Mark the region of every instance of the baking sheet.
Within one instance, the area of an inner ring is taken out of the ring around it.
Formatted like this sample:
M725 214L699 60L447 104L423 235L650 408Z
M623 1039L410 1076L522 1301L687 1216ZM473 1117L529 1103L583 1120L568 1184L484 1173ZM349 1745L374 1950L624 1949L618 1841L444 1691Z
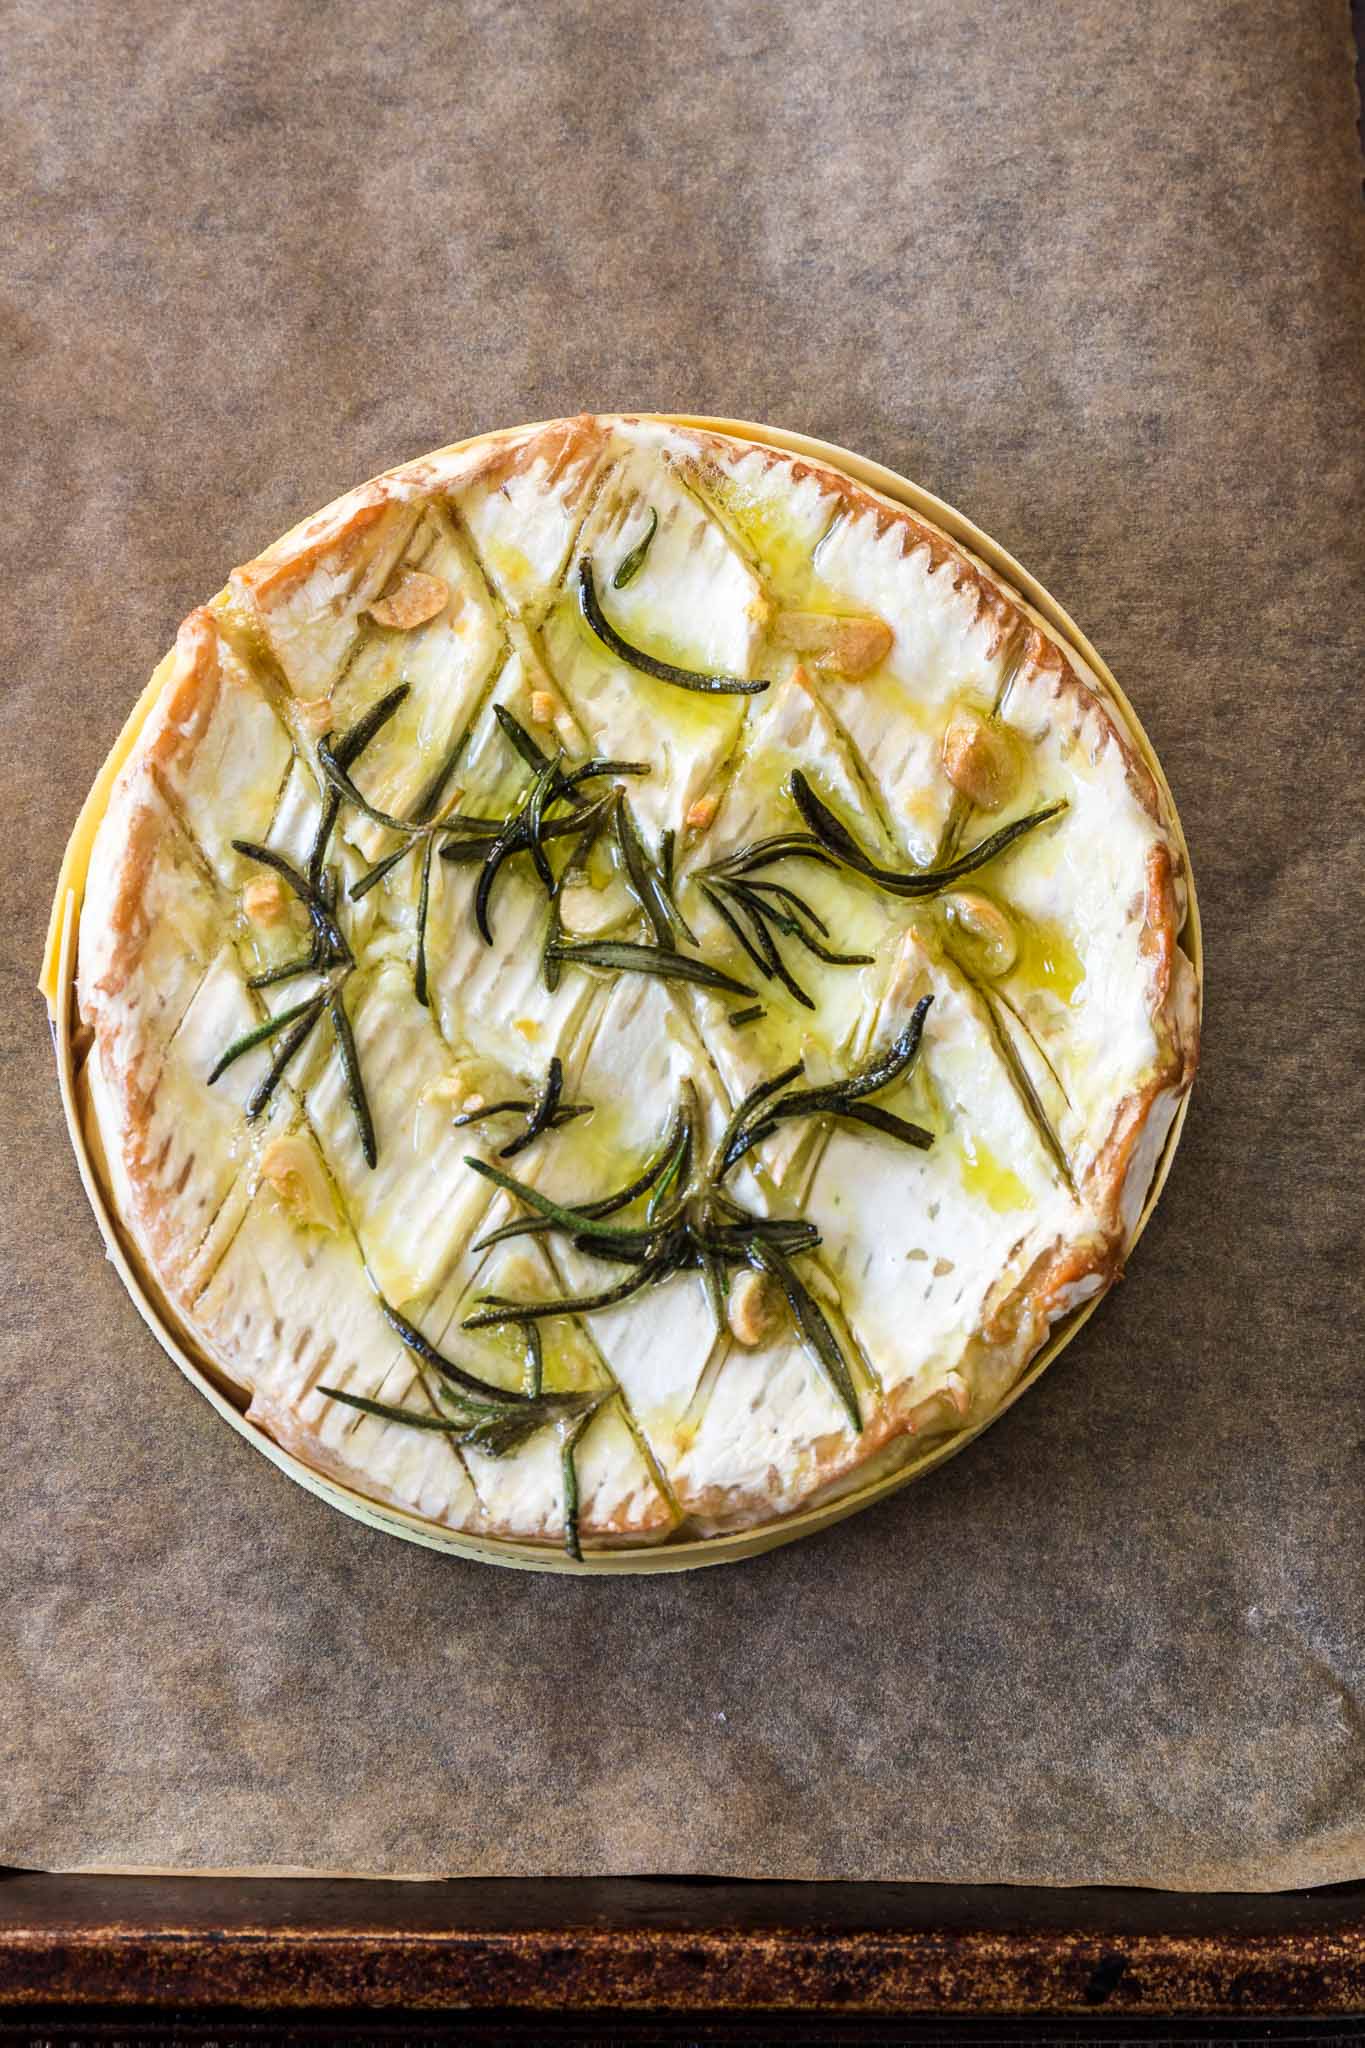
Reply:
M0 1662L0 1858L43 1865L276 1866L405 1872L642 1872L1263 1886L1343 1879L1365 1871L1360 1184L1360 906L1361 208L1346 10L1155 8L1130 21L1088 4L688 9L295 5L23 11L2 89L19 166L2 191L13 423L0 774L18 883L3 931L5 1596L14 1647ZM400 1547L299 1493L232 1436L164 1361L107 1267L65 1142L35 976L54 870L76 806L176 619L279 530L360 476L467 431L587 405L647 404L763 416L861 448L960 504L1055 590L1107 654L1163 756L1192 842L1210 946L1205 1065L1177 1168L1130 1275L1049 1377L963 1460L816 1542L713 1574L613 1582L522 1579Z

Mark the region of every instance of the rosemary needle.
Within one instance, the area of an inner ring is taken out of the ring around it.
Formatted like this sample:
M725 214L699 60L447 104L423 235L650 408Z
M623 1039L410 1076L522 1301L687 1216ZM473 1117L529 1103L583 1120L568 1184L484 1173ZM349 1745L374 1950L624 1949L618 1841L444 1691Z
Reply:
M594 941L559 942L547 948L547 956L562 963L593 967L619 972L630 971L656 975L661 978L683 980L733 995L753 997L756 991L703 960L663 947L620 941Z
M236 1060L286 1027L307 1012L314 1012L320 1005L321 998L314 996L271 1016L232 1041L219 1057L207 1078L207 1085L213 1085Z
M654 656L628 642L608 621L599 602L590 558L584 556L579 563L579 589L582 614L590 629L618 659L655 679L696 692L708 694L755 695L770 688L769 680L749 680L722 674L711 674L688 670Z
M612 579L612 587L617 590L625 589L638 574L644 563L657 532L659 522L656 510L651 506L649 513L649 524L643 536L621 561Z
M563 1072L561 1060L555 1055L550 1062L546 1080L535 1100L507 1099L466 1111L452 1119L453 1128L462 1128L505 1114L524 1114L527 1119L526 1130L500 1148L498 1156L505 1159L516 1156L544 1132L591 1113L592 1104L566 1104L562 1103Z
M1066 798L1056 800L1003 827L944 866L922 870L891 870L876 864L813 789L799 768L791 775L790 792L815 842L821 849L889 893L910 899L929 897L947 889L996 858L1027 833L1061 814L1068 807Z

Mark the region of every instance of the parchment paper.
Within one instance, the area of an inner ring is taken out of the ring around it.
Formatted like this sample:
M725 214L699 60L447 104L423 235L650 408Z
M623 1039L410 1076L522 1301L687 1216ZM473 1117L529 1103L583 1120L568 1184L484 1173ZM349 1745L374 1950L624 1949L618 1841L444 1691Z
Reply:
M31 1865L299 1866L381 1872L643 1872L1269 1887L1365 1874L1361 1157L1362 209L1346 5L897 0L525 5L35 2L10 11L3 95L16 166L3 183L7 556L3 603L3 1191L0 1858ZM103 1261L64 1135L35 974L58 856L87 784L180 616L291 521L378 468L485 426L629 404L765 418L861 448L949 497L1023 558L1090 630L1139 707L1180 799L1201 887L1210 959L1205 1063L1177 1170L1127 1279L1044 1383L967 1455L895 1500L802 1547L686 1578L584 1582L515 1576L402 1547L308 1498L226 1429L159 1352Z

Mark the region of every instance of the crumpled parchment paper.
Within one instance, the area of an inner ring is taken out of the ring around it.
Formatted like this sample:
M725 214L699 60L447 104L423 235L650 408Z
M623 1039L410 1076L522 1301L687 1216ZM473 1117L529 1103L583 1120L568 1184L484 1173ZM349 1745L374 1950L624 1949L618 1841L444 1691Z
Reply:
M1275 1887L1365 1875L1365 1320L1362 1316L1362 209L1347 9L1007 0L550 5L64 0L12 16L1 93L12 170L0 184L7 431L0 788L5 816L0 1516L0 1860L47 1866L243 1866L475 1873L692 1872L770 1876ZM1200 885L1210 961L1204 1066L1177 1169L1127 1278L1041 1386L968 1454L894 1500L810 1543L717 1572L597 1583L515 1576L417 1551L349 1522L291 1484L224 1427L160 1353L104 1262L65 1138L35 975L58 856L89 781L180 616L292 521L377 469L474 430L586 408L637 405L763 418L858 447L954 500L1030 565L1090 631L1138 706L1178 794Z

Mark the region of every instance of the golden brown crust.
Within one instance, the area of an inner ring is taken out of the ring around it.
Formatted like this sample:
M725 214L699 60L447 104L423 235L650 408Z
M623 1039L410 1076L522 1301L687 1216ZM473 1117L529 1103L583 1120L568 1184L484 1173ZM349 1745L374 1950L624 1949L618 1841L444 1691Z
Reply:
M1139 1165L1143 1137L1158 1103L1165 1097L1173 1101L1189 1089L1197 1069L1199 1045L1193 970L1178 943L1179 923L1172 852L1166 843L1157 841L1149 849L1139 947L1149 969L1150 1010L1158 1035L1158 1065L1145 1085L1118 1105L1110 1129L1084 1179L1083 1192L1119 1242L1126 1233L1125 1211L1134 1196L1129 1180Z
M115 787L91 857L91 879L82 913L78 981L79 1014L94 1039L90 1068L104 1117L117 1119L117 1132L105 1130L106 1151L116 1151L126 1222L172 1305L183 1311L200 1235L183 1202L197 1163L193 1130L159 1114L168 1047L222 944L221 907L202 855L184 831L174 793L211 726L225 689L240 687L239 672L226 668L216 620L209 608L198 608L181 623L164 689ZM144 969L145 952L156 938L172 890L182 916L171 959ZM182 914L185 901L200 905L202 913ZM160 1017L151 1005L165 998Z
M479 483L495 489L532 469L539 460L547 464L546 484L556 486L571 469L597 455L605 444L610 425L603 415L581 414L535 427L493 434L425 456L385 474L376 483L395 488L402 494L445 492Z
M362 1464L350 1460L322 1439L316 1427L298 1416L286 1403L258 1390L253 1395L246 1415L282 1448L312 1468L363 1495L407 1513L415 1512L412 1500L382 1483ZM628 1514L623 1507L605 1515L598 1512L593 1498L584 1503L580 1512L580 1537L603 1547L664 1541L678 1524L661 1492L654 1492L645 1511ZM476 1493L470 1513L447 1513L439 1518L447 1526L472 1534L506 1537L509 1532L499 1527L479 1504ZM519 1530L510 1532L522 1540L543 1541L548 1548L562 1544L562 1533L553 1526L552 1503L547 1503L546 1526L538 1535Z

